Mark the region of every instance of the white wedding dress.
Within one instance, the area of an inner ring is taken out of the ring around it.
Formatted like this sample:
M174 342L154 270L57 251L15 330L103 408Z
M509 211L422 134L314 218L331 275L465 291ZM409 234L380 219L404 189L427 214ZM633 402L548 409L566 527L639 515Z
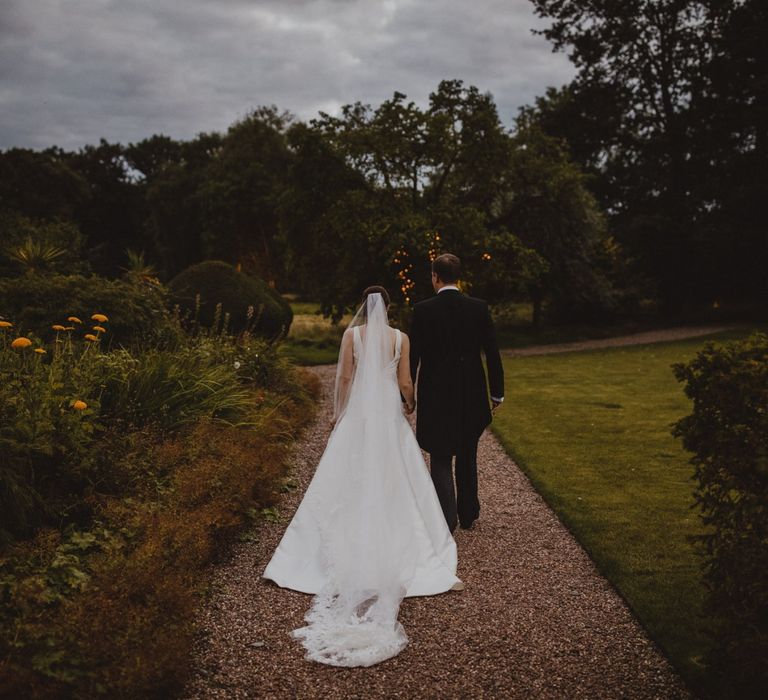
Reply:
M353 319L342 343L335 396L337 423L302 501L262 576L284 587L315 595L304 626L291 634L302 641L308 660L339 666L369 666L398 654L409 641L396 616L404 596L423 596L446 592L458 583L456 544L447 526L426 465L410 425L403 414L397 376L402 340L401 332L390 329L382 296L373 293Z

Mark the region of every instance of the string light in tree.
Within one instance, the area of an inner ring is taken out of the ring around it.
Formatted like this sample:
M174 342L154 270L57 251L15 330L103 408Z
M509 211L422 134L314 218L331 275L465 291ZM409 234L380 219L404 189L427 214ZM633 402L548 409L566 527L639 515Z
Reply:
M411 294L415 284L410 276L414 266L408 262L408 253L406 248L402 247L397 250L393 257L393 264L399 266L397 274L400 286L400 290L406 303L410 303Z
M428 244L428 257L431 264L439 254L440 242L441 238L439 232L435 231L429 231L425 233L429 241Z

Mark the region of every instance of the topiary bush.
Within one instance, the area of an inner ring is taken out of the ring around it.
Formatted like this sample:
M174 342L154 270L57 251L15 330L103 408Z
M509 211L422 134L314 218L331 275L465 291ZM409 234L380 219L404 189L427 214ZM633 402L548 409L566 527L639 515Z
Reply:
M31 274L16 278L0 278L0 317L14 321L19 332L30 332L45 340L51 340L56 334L52 328L53 324L69 325L66 318L73 315L84 322L77 331L89 332L92 325L91 316L95 313L105 314L109 319L109 330L104 343L128 345L140 342L158 343L162 344L177 341L180 329L168 310L166 292L158 285L138 285L122 280L110 280L96 276Z
M709 604L716 626L715 646L708 661L723 679L723 696L757 697L768 688L768 518L768 335L756 334L748 340L719 346L710 343L689 364L674 364L675 377L684 384L687 396L693 400L693 412L678 422L673 431L692 454L697 484L694 494L708 533L698 538L698 546L705 559L705 578L709 591Z
M214 326L217 321L217 308L220 304L221 313L227 315L230 329L237 333L247 330L266 338L273 338L287 334L293 317L290 305L274 290L261 279L241 273L232 266L222 261L204 261L188 268L175 277L169 284L171 302L190 314L194 315L197 322L206 327Z

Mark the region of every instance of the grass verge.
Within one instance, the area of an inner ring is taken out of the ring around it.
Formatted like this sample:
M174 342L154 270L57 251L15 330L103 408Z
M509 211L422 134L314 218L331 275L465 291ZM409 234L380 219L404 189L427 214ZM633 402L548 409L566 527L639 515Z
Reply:
M699 338L686 341L615 349L504 359L508 399L493 421L495 433L538 490L593 558L601 572L616 586L640 620L692 687L704 694L709 680L702 658L709 646L708 627L703 611L704 592L699 561L687 538L702 531L703 526L692 506L692 468L681 445L670 434L671 425L691 409L669 366L692 357L708 339ZM715 335L709 339L725 340L748 335L748 331L733 331Z

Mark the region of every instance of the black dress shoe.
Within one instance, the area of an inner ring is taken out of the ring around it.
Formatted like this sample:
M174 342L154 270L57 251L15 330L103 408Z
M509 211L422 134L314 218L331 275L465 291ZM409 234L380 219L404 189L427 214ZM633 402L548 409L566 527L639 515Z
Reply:
M460 527L465 530L471 530L473 526L475 521L474 520L466 524L462 522L461 524L460 522Z

